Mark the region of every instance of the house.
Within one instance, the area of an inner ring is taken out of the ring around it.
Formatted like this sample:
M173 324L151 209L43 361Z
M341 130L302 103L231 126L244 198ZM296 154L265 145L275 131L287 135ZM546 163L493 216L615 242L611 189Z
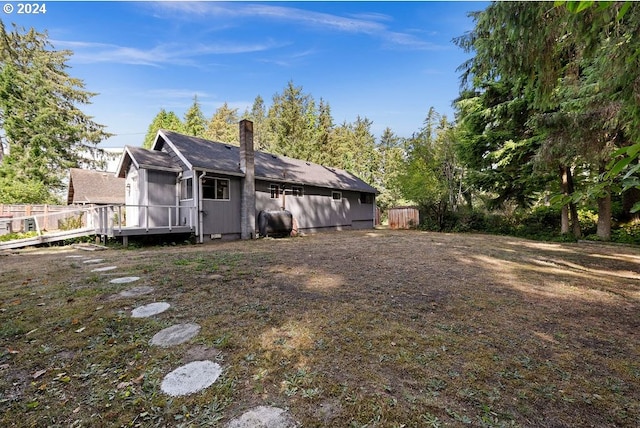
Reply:
M311 232L325 230L362 229L374 227L376 189L349 172L283 156L253 150L253 123L244 119L240 124L240 147L189 136L166 130L160 130L151 149L125 147L116 175L125 179L126 226L151 228L168 226L190 227L202 243L206 239L250 239L256 236L258 214L263 210L286 210L290 212L299 232Z
M78 168L71 168L70 173L67 197L67 205L82 205L93 204L97 205L118 204L125 204L125 180L116 176L112 173L100 171L82 169Z

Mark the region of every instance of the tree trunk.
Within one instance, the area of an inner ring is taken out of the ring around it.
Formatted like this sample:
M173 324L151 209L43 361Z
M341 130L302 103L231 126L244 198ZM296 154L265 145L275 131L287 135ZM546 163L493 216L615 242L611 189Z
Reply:
M597 236L604 241L609 241L611 238L611 224L612 216L611 195L609 187L608 185L605 189L605 196L597 199L598 211L597 232ZM601 174L605 171L605 167L603 164L600 169Z
M568 205L564 205L562 208L561 213L561 234L566 235L570 234L570 227L569 214Z
M612 213L611 200L611 196L608 192L605 197L599 198L597 199L598 209L597 234L599 238L605 241L609 241L611 238L611 221Z
M561 181L561 188L564 195L569 196L573 195L574 189L573 180L570 166L559 166L559 170ZM570 201L567 208L570 215L571 225L571 229L575 238L581 238L581 233L576 204Z

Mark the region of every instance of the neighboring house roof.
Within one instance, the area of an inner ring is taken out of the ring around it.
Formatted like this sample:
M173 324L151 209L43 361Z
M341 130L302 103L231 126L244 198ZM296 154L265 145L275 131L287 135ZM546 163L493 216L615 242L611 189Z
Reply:
M354 175L344 170L322 166L314 163L278 155L255 151L255 177L260 180L310 185L327 188L358 191L372 193L377 193L376 189ZM240 169L240 148L236 146L184 135L172 131L162 130L158 132L152 153L161 153L171 158L166 152L170 148L178 155L179 161L188 169L242 176L244 175ZM138 149L134 151L130 151L131 155L142 158L144 152L151 152L144 149ZM174 168L180 169L176 163L178 159L170 161ZM123 177L125 169L119 169L119 175Z
M112 173L100 171L71 168L70 173L67 202L69 204L119 204L125 202L125 180L117 177Z

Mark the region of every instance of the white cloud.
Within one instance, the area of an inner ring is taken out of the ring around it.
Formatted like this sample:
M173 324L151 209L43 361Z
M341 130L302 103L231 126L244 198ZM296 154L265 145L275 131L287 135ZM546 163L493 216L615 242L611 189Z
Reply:
M380 21L388 22L393 20L390 16L378 13L362 13L350 17L289 7L266 4L229 3L207 2L160 2L153 4L154 10L158 13L177 18L191 19L196 18L210 19L214 17L226 19L239 18L260 18L291 22L295 24L326 30L357 34L362 34L381 39L385 46L393 45L422 50L432 50L441 49L442 46L428 42L406 32L398 32L390 30L388 26Z
M201 66L198 58L207 55L238 54L265 51L282 45L270 40L258 43L238 43L234 42L205 44L203 43L187 45L183 44L159 44L148 49L123 46L112 44L75 41L56 40L52 42L54 46L64 49L72 49L74 53L72 60L79 63L115 63L154 66L172 65Z

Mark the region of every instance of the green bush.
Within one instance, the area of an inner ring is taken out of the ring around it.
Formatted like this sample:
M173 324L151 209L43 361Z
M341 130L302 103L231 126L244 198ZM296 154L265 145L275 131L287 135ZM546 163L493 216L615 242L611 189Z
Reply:
M509 235L538 240L572 242L576 240L571 234L565 235L560 234L561 213L558 208L546 206L540 206L530 210L518 210L512 213L494 212L487 212L480 210L461 210L457 212L446 212L440 224L436 218L421 214L422 221L420 228L424 230L448 232L471 233L475 232L502 235ZM640 245L640 222L633 222L619 225L612 230L612 242ZM596 235L597 227L597 213L589 209L579 209L578 214L583 235L587 239L600 240Z
M18 239L22 239L34 237L38 235L36 231L32 231L28 232L19 232L0 235L0 242L5 242Z
M598 215L596 211L585 209L579 209L578 212L578 217L581 228L582 234L586 236L596 234L597 230Z
M82 228L83 224L82 219L84 213L82 212L76 217L69 217L58 221L58 228L61 230L70 230Z
M616 242L629 244L640 245L640 222L635 221L637 222L633 222L620 225L617 229L612 230L612 241Z

